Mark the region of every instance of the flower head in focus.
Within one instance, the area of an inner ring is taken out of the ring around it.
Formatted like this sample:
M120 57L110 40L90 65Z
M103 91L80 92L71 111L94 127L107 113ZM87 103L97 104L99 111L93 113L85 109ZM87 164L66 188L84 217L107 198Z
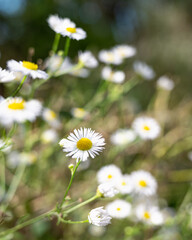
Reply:
M120 55L120 57L125 58L129 58L135 55L136 53L136 48L133 47L128 45L118 45L113 48L113 49L116 53Z
M123 61L122 57L113 50L101 50L99 53L98 57L100 61L107 64L111 64L118 65L122 63Z
M145 140L150 139L154 139L158 137L160 133L161 129L160 126L156 120L152 118L148 117L138 117L133 121L132 126L134 130L139 136L140 138Z
M97 194L100 195L102 196L100 197L113 197L117 194L119 193L119 192L115 186L114 184L107 182L105 183L103 183L98 186L97 190Z
M113 218L115 218L122 219L127 217L130 216L131 212L131 204L124 200L122 200L118 199L110 203L106 206L106 209L109 215Z
M27 61L20 61L18 62L14 60L9 60L7 63L8 68L12 71L15 72L20 72L24 74L25 75L30 75L33 79L37 78L42 79L46 79L48 78L48 74L47 73L43 71L38 69L38 65L34 63Z
M144 62L136 61L133 66L135 72L140 76L147 80L151 80L155 77L155 73L153 69L145 63Z
M149 172L143 170L140 170L132 172L130 176L131 176L133 187L133 191L137 194L145 196L151 196L155 194L156 194L157 188L157 183L155 179Z
M63 147L63 151L69 153L65 156L71 156L72 158L76 158L77 160L86 161L89 156L93 158L97 155L104 149L105 141L101 134L97 133L89 128L81 128L77 130L75 128L74 133L70 133L70 134L66 139L62 139L59 144Z
M14 123L14 122L21 123L22 123L28 120L28 121L33 122L41 113L42 107L41 103L37 100L33 100L25 101L23 98L19 97L9 97L11 98L4 99L0 101L0 123L4 125L4 126L8 126Z
M108 165L103 167L98 171L97 175L97 179L99 183L111 182L112 183L116 181L118 179L122 177L122 175L121 171L116 165L112 164L110 165Z
M14 76L16 75L12 74L14 73L7 70L0 68L0 83L10 82L14 80L15 80L16 77Z
M164 76L160 77L157 81L157 86L165 90L170 91L174 88L175 85L173 81L166 76Z
M79 55L79 62L84 66L88 68L94 68L98 66L98 62L91 52L90 51L86 51L84 52L80 52Z
M107 212L107 211L102 208L104 207L100 207L93 209L89 212L88 217L89 223L90 223L97 226L106 226L111 223L111 218Z
M125 79L125 73L122 71L114 71L110 68L112 67L107 66L103 68L101 74L103 79L111 82L118 83L123 83Z
M116 145L126 145L132 142L136 139L136 134L133 130L129 129L118 129L117 131L112 134L110 139L113 144Z

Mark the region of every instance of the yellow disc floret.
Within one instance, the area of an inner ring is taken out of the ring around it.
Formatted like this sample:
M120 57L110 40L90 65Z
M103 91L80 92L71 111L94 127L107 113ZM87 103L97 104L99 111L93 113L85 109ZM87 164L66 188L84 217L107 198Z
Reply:
M112 175L110 173L107 177L109 178L107 179L111 179L112 177Z
M141 181L140 179L139 184L141 187L146 187L147 185L146 181L142 180Z
M38 69L38 65L31 62L25 61L22 62L23 67L24 67L31 70L37 70Z
M122 209L118 207L116 210L119 211Z
M150 129L150 127L146 125L142 128L144 128L144 130L149 131Z
M21 110L25 108L25 101L23 100L17 101L19 100L15 99L8 104L8 108L12 110Z
M150 219L150 214L147 212L144 213L144 218L149 219Z
M77 143L77 147L78 149L83 151L90 150L92 147L92 141L90 139L86 138L81 138Z
M121 184L123 185L121 186L126 186L126 182L123 181Z
M65 29L67 30L67 31L71 33L76 33L76 28L73 28L69 27Z

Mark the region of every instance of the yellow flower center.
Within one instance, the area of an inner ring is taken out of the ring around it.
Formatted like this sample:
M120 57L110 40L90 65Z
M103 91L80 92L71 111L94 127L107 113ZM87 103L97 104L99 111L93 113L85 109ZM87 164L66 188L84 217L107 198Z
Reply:
M69 27L65 29L67 30L67 31L71 33L76 33L76 28L73 28Z
M38 69L38 65L31 62L25 61L22 62L23 67L24 67L31 70L37 70Z
M150 130L150 126L149 128L146 124L143 128L145 129L143 130L149 131Z
M116 210L119 211L122 209L118 207Z
M25 105L25 101L23 100L22 100L19 102L18 103L15 99L14 101L8 104L8 108L14 110L20 110L24 109Z
M150 219L150 214L147 212L144 213L144 218L149 219Z
M122 182L122 186L125 186L127 184L124 182Z
M139 184L141 187L146 187L147 185L146 181L142 180L141 181L140 179Z
M114 59L114 55L112 53L108 53L107 58L108 61L113 61Z
M52 120L56 118L56 115L54 111L50 110L48 113L48 120Z
M77 147L78 149L83 151L90 150L92 146L92 143L90 139L86 138L81 138L77 143Z
M112 175L110 173L107 177L109 178L107 179L111 179L112 177Z

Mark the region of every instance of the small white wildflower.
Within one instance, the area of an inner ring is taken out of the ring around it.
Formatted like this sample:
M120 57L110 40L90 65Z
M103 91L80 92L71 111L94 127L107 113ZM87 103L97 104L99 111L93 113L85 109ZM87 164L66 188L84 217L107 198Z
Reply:
M157 86L168 91L171 91L174 87L175 85L173 81L166 76L164 76L160 77L157 81Z
M99 53L98 57L100 61L105 63L108 64L112 64L117 65L121 64L123 60L122 57L113 50L101 50Z
M48 70L52 72L55 72L61 67L62 63L66 60L63 60L63 57L56 54L55 54L51 56L46 60L45 65L45 67L49 69Z
M116 180L116 186L118 190L121 194L128 194L132 192L133 190L133 185L131 176L127 174L124 175L120 178Z
M110 139L113 144L116 145L126 145L132 142L136 139L136 134L133 130L129 129L118 129L117 131L112 134Z
M91 52L90 51L86 51L84 52L80 52L79 55L79 62L84 66L90 68L94 68L98 66L98 62Z
M133 191L137 194L141 195L150 196L155 194L157 190L157 183L155 179L149 172L143 170L139 170L131 173L132 182L133 186Z
M16 72L20 72L24 74L25 75L30 75L33 79L37 78L42 79L46 79L48 78L48 74L47 73L43 71L38 69L38 65L31 62L25 61L20 61L18 62L14 60L9 60L7 63L8 68L12 71Z
M120 83L124 82L125 78L125 73L122 71L112 71L111 67L106 66L107 67L105 67L102 69L102 73L101 74L103 79L109 81L116 83Z
M49 129L45 131L44 131L41 136L41 138L42 142L47 143L53 143L57 142L58 138L58 136L57 132L53 129Z
M74 133L70 133L70 134L66 139L62 139L59 144L63 147L63 151L69 153L65 156L72 156L70 157L75 158L78 160L86 161L89 156L93 158L97 155L104 149L105 141L101 134L97 133L89 128L81 128L77 130L75 128Z
M71 111L72 116L79 119L85 119L87 117L88 113L87 111L86 111L82 108L72 108Z
M97 207L99 208L92 209L88 215L88 217L89 223L90 223L97 226L106 226L111 223L111 218L107 212L107 211L102 208L104 207Z
M111 183L105 182L107 183L103 183L98 186L97 190L98 194L102 195L104 197L113 197L117 194L119 193L119 192L115 186Z
M144 62L136 61L133 66L134 67L134 71L139 75L147 80L151 80L155 77L155 73L153 69L145 63Z
M97 175L97 179L99 183L112 182L112 183L116 181L118 179L122 177L122 174L120 169L115 165L111 164L112 165L108 165L103 167L98 171Z
M131 204L123 200L118 200L120 199L116 200L110 203L106 206L106 209L109 214L112 218L116 218L120 219L127 218L129 215L130 217L131 211Z
M128 45L118 45L114 47L113 50L123 58L129 58L135 55L136 53L136 48L133 47Z
M163 224L164 220L163 215L160 211L157 206L148 206L144 204L141 204L137 206L135 210L136 218L137 216L138 220L142 221L147 224L158 225L159 225Z
M44 108L43 113L42 111L42 116L45 121L52 127L55 127L56 128L60 126L60 122L55 112L52 110L48 108Z
M154 139L158 137L160 133L160 127L158 123L155 119L148 117L137 117L132 124L132 126L134 130L139 136L140 138L145 140L148 139Z
M93 236L96 237L100 237L105 233L106 229L106 227L97 226L93 225L90 225L88 231L89 229L89 233Z
M87 78L88 77L90 73L88 69L82 68L81 69L71 70L73 71L69 72L69 75L76 76L74 77Z
M28 165L30 165L36 162L37 158L37 155L34 153L33 152L27 153L24 152L20 153L16 151L12 151L8 156L7 159L8 157L8 165L12 168L14 168L21 164Z
M3 69L0 67L0 82L2 83L9 82L15 80L15 76L14 76L13 72L11 72L7 70Z
M25 101L23 98L19 97L12 97L5 99L1 99L0 104L0 123L6 126L8 126L14 123L15 122L22 123L28 120L28 121L33 122L41 113L42 107L41 103L37 100L35 100Z

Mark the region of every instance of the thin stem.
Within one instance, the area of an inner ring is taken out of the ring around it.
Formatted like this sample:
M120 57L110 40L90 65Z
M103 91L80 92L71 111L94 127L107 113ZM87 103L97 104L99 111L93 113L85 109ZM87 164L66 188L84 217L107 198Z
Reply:
M97 195L94 196L83 202L79 204L68 210L64 211L64 213L68 213L72 212L81 207L101 197Z
M68 36L65 43L64 53L64 57L67 57L68 55L68 53L70 45L70 40L71 40Z
M1 177L0 175L1 179L1 187L3 192L2 193L4 197L5 189L5 183L6 185L5 176L5 159L4 154L5 153L1 152L1 156L2 160L1 165Z
M27 75L25 75L19 85L15 91L12 95L13 98L18 92L19 92L23 85L27 77Z
M71 176L71 178L65 193L63 199L61 203L60 207L61 209L65 201L65 199L67 195L72 183L77 169L81 161L78 161L76 164L75 168Z
M53 53L56 53L59 43L61 35L58 33L56 33L55 36L52 48Z
M25 169L25 164L20 164L17 169L15 175L12 180L11 184L9 188L5 198L6 202L6 203L3 209L4 209L4 211L6 210L9 205L9 204L14 196L20 182Z
M84 223L88 223L89 221L88 220L78 221L74 221L61 219L60 221L64 223L71 224L75 224Z

